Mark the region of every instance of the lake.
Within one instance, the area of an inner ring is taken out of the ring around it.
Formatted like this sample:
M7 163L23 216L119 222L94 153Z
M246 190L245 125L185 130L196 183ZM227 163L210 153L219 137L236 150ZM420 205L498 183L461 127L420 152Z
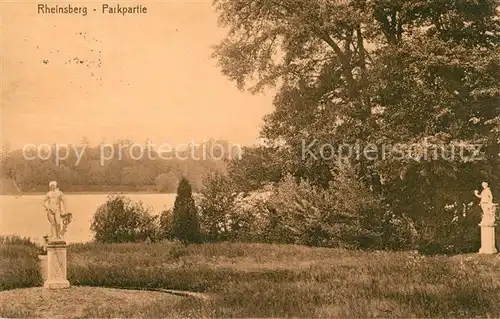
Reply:
M50 233L50 228L45 211L41 205L44 195L23 195L18 197L11 195L0 195L0 235L18 235L24 237L31 237L35 242L43 243L43 236ZM83 242L89 241L93 239L93 235L90 229L91 222L97 207L106 202L108 194L66 194L67 211L72 213L73 217L72 222L69 224L65 239L68 243ZM146 207L149 207L152 214L157 214L162 211L165 207L172 208L174 203L176 194L135 194L121 194L135 201L142 201Z

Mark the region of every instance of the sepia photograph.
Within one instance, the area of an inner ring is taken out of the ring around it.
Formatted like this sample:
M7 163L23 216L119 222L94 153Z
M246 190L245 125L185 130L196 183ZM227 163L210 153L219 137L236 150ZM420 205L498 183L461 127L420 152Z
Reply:
M500 318L500 70L500 1L489 0L0 0L0 318Z

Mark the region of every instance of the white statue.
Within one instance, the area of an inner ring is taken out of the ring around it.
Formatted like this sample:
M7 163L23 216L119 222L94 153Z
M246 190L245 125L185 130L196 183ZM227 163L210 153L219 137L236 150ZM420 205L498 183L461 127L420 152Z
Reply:
M495 214L496 206L493 202L492 192L489 187L487 182L483 182L482 185L483 189L481 193L477 190L474 191L475 196L481 199L480 204L483 214L481 224L494 225L495 221Z
M57 188L57 182L52 180L49 184L49 191L46 195L42 203L43 207L46 209L47 215L48 220L50 224L50 240L61 240L66 232L67 226L71 221L72 214L66 212L66 207L64 198L64 194Z

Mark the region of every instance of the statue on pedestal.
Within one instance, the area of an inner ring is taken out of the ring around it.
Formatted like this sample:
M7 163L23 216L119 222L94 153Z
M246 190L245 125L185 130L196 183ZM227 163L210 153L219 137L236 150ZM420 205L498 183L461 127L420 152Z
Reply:
M493 199L491 190L489 187L487 182L483 182L482 185L483 189L481 193L477 190L474 191L475 196L481 199L480 204L483 214L481 224L488 225L495 225L495 204L493 203Z
M44 236L45 244L45 249L47 253L46 257L40 258L42 267L42 272L44 280L44 288L55 289L69 288L70 284L67 278L67 245L63 238L68 225L71 221L72 214L67 213L64 195L57 187L57 181L51 181L49 184L49 191L42 202L42 206L46 209L47 217L50 224L50 236Z
M63 237L66 232L68 224L71 222L72 215L66 211L66 207L64 198L64 194L57 188L57 182L52 180L49 184L49 191L46 195L42 203L42 205L46 211L48 220L50 224L50 240L53 241L63 240Z

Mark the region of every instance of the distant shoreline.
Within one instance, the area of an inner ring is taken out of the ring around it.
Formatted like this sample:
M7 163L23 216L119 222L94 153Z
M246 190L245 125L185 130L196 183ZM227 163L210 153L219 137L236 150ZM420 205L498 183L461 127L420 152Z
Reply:
M125 185L81 185L61 184L61 191L66 194L80 195L118 194L168 194L175 193L175 191L165 193L156 191L155 185L144 185L142 188ZM49 191L47 186L38 185L23 191L16 183L14 180L0 177L0 195L7 196L36 195L44 195Z

